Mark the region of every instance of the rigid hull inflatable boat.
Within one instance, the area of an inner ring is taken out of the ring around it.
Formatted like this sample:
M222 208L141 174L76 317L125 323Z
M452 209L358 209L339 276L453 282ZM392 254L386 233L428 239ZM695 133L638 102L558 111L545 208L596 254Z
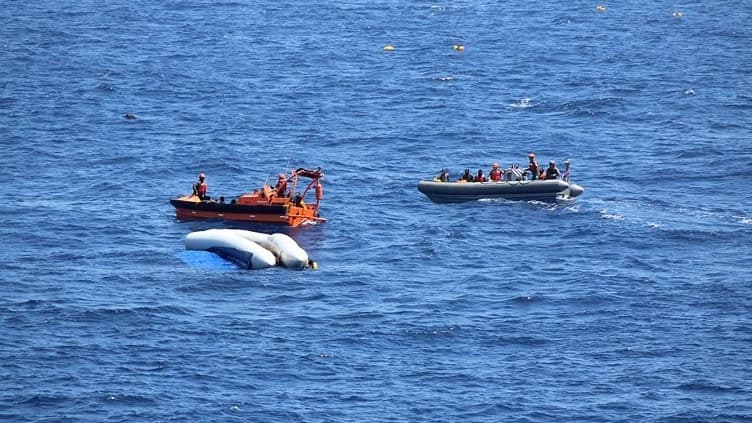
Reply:
M532 180L485 182L468 182L464 181L450 182L442 182L434 180L420 180L416 188L432 201L438 203L461 202L473 201L481 199L492 199L497 198L526 201L530 200L547 201L563 200L579 196L585 191L582 186L563 180L556 179L554 180Z

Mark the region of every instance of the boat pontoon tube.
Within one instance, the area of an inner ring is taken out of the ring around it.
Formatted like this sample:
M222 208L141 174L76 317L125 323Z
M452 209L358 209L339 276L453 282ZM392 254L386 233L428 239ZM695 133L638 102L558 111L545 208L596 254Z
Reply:
M222 231L214 230L194 232L187 234L185 241L185 247L189 250L199 250L210 251L247 269L261 269L271 267L276 264L276 259L273 253L254 242L248 239Z

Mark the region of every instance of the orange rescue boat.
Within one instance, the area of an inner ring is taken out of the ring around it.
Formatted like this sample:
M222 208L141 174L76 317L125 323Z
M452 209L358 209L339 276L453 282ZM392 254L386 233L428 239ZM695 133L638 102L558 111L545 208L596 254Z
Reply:
M228 202L221 196L219 201L213 199L209 200L202 200L196 195L187 195L172 199L169 202L175 207L177 218L182 220L201 219L218 219L288 225L294 227L306 223L323 222L327 220L319 216L319 207L323 194L323 187L320 180L324 175L320 168L311 169L299 168L290 173L289 178L280 173L280 179L284 178L286 183L283 189L278 190L271 186L264 184L261 189L248 193L241 194L237 199L232 199ZM308 204L305 198L314 196L315 201ZM301 192L297 191L300 184L301 188L305 183L305 187Z

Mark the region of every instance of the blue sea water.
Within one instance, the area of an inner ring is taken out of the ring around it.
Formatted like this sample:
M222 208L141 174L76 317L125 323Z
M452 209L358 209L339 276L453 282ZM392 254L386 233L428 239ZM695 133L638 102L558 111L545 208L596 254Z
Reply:
M750 125L752 121L752 3L732 0L605 3L589 2L383 2L197 1L69 2L5 0L0 8L0 142L4 175L0 267L0 420L12 422L231 422L471 421L476 422L752 422L752 209ZM183 239L188 232L231 224L177 221L168 199L188 191L199 170L208 173L209 194L231 196L255 188L279 170L319 165L325 170L324 224L291 229L262 226L250 229L288 232L319 262L319 269L243 271L207 253L184 251ZM544 161L571 159L575 180L587 190L581 198L556 204L500 201L434 205L415 189L416 182L448 167L456 177L465 168L489 170L491 162L522 163L530 150Z

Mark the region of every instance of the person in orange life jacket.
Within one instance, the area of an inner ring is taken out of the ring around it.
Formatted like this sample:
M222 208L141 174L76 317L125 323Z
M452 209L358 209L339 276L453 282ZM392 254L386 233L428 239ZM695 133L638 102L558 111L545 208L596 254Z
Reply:
M193 183L193 195L197 196L201 200L210 200L210 197L207 195L208 185L204 178L206 178L204 173L200 173L198 176L198 180Z
M489 179L492 181L500 181L502 178L502 172L499 168L499 164L496 162L492 164L492 169L489 173Z
M525 170L530 172L532 176L531 176L533 181L539 178L539 167L537 162L535 158L535 154L531 152L528 156L529 160L529 164L527 169Z
M476 176L474 180L474 182L486 182L487 180L483 174L483 173L482 169L479 169Z
M278 176L278 181L276 185L275 186L275 191L277 196L281 197L285 196L287 188L287 180L284 174L280 173Z
M470 173L469 168L466 168L463 174L459 179L459 181L463 181L472 182L474 181L474 178L472 174Z
M547 169L546 170L545 175L545 179L548 180L553 179L557 179L560 174L559 170L556 166L555 160L551 160Z

